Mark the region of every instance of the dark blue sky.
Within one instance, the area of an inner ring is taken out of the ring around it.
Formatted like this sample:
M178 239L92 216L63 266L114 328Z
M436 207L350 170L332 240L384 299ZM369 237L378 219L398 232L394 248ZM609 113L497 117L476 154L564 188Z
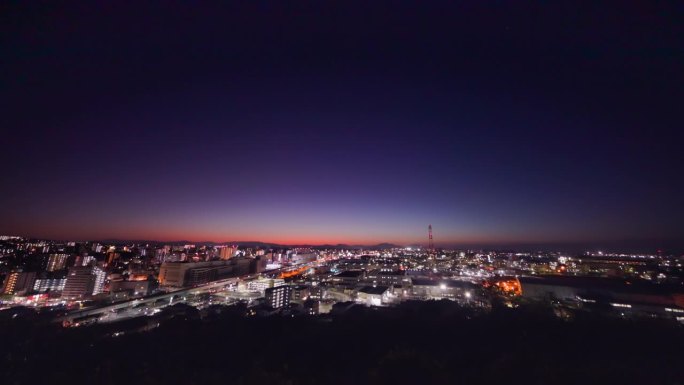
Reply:
M0 194L0 233L59 238L124 238L214 240L252 239L288 243L425 243L427 224L433 224L437 245L541 243L636 244L655 247L684 245L681 110L684 93L683 5L675 3L603 4L437 1L352 3L303 2L296 6L265 2L236 5L227 3L95 4L5 3L1 25L2 179Z

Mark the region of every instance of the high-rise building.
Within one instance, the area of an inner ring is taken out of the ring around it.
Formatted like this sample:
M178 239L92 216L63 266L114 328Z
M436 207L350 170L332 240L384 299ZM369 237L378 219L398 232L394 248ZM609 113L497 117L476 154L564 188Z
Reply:
M236 255L237 251L237 246L233 245L234 246L224 246L220 248L220 250L219 255L221 259L226 260L231 258Z
M62 270L66 268L67 262L69 255L67 254L50 254L48 260L46 270L52 272Z
M90 266L78 266L70 268L62 294L63 297L70 299L77 299L87 297L101 293L103 290L106 277L106 273L98 267Z
M77 257L75 261L74 266L87 266L91 264L91 262L92 262L96 261L95 257L88 255L82 255Z
M209 282L213 280L226 278L232 276L241 271L236 264L239 260L224 261L187 262L165 262L161 265L158 277L160 285L171 287L182 287ZM245 270L245 274L248 272L249 262L248 260Z
M158 263L162 263L166 261L169 254L169 250L170 250L169 246L164 246L163 248L155 249L155 261Z
M285 307L289 305L292 291L292 286L282 285L284 286L279 286L265 289L265 295L266 303L270 305L273 308L280 308Z

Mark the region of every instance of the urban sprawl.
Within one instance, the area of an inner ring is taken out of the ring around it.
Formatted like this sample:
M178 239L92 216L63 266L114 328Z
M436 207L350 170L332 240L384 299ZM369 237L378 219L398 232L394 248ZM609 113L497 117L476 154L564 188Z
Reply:
M96 324L123 325L112 335L153 329L169 319L193 311L200 316L230 308L243 309L246 317L285 316L289 317L322 316L360 306L387 307L411 301L451 301L475 311L488 312L494 302L514 309L524 303L538 303L550 306L558 317L570 319L579 312L594 312L621 318L656 318L684 324L683 256L662 254L628 254L593 252L574 254L555 252L533 252L436 249L432 247L341 248L292 248L259 244L155 244L80 242L63 242L2 236L0 240L0 276L2 292L0 308L4 310L36 312L67 328Z

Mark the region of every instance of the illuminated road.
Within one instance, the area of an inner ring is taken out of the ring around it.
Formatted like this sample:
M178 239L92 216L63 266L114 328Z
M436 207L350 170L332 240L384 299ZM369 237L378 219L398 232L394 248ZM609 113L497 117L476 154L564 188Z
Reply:
M261 273L251 274L214 281L193 287L174 290L164 293L155 294L112 304L97 306L79 310L72 311L60 317L56 318L55 322L74 322L75 320L84 319L98 315L105 316L110 321L137 316L148 315L142 305L147 305L146 307L154 309L159 309L177 303L186 301L185 297L189 295L193 296L198 294L215 292L232 285L236 285L241 281L247 281L256 279L263 275L271 275L312 265L316 262L311 262L303 265L283 267ZM236 293L235 298L240 299L253 299L252 296L247 296ZM169 301L159 303L159 301ZM232 297L228 295L225 297Z

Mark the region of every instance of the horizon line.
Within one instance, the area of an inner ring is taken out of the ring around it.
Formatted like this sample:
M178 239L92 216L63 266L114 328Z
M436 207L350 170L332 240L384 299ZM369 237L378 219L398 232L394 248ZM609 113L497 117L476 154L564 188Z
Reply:
M624 239L601 240L531 241L526 240L520 241L460 241L436 243L435 248L470 247L484 249L511 248L520 247L524 248L537 247L542 248L557 247L561 249L566 248L598 249L602 248L613 249L650 249L654 252L664 249L674 249L678 252L684 252L684 239L674 238L626 238ZM427 239L424 245L422 242L278 242L255 240L239 240L221 241L181 239L152 239L120 237L106 238L107 237L80 238L46 237L9 234L1 234L2 236L51 241L76 242L111 242L118 243L122 242L143 243L186 243L224 245L233 244L259 244L289 247L308 246L312 247L335 246L364 247L374 247L386 245L400 248L405 247L412 247L427 248Z

